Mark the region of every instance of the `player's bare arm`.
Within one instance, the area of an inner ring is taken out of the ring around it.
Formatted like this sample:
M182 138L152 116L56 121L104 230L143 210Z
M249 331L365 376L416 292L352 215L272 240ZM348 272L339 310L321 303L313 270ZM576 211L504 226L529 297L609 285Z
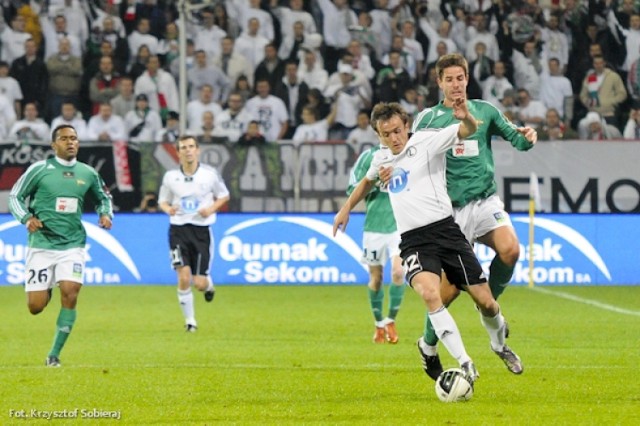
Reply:
M365 176L359 183L349 197L341 209L337 213L334 219L333 228L333 237L337 234L338 229L342 229L343 233L345 231L349 220L349 215L352 209L369 193L373 186L374 182L369 180Z
M458 136L460 139L464 139L470 136L477 131L477 122L475 118L468 110L466 99L467 98L461 97L452 100L453 114L455 118L461 121L460 126L458 132Z

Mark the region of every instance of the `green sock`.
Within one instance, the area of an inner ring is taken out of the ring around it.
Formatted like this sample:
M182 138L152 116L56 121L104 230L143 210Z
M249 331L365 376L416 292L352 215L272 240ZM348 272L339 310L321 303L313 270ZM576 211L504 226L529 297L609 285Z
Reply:
M383 312L384 289L381 287L379 291L374 291L369 288L368 289L369 298L372 312L376 321L382 321L383 317L382 310Z
M53 356L58 357L71 331L76 319L76 310L74 309L61 308L57 321L56 332L52 348L48 356Z
M425 316L425 321L424 340L428 345L432 346L436 346L439 340L436 334L428 313Z
M389 305L388 318L395 320L401 305L403 298L405 290L405 285L399 285L391 284L389 287Z
M511 266L507 265L500 260L499 256L495 256L491 263L489 270L489 284L493 297L497 300L500 295L504 292L512 277L515 265Z

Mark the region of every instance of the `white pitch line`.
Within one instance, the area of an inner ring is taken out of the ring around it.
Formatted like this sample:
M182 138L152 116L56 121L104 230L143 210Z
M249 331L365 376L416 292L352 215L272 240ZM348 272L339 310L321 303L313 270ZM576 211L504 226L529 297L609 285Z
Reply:
M589 299L584 298L567 293L559 291L553 291L549 290L539 287L533 287L532 290L540 292L545 294L559 297L573 301L593 306L602 309L622 314L636 316L640 317L640 311L626 309L600 302Z

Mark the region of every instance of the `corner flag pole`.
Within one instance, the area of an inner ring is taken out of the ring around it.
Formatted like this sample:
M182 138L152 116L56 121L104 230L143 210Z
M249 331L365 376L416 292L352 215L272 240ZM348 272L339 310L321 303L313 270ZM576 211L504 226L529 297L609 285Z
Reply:
M537 175L533 171L530 175L529 188L529 241L528 245L529 263L529 281L528 285L531 289L534 285L534 220L536 208L536 204L540 204L540 195Z

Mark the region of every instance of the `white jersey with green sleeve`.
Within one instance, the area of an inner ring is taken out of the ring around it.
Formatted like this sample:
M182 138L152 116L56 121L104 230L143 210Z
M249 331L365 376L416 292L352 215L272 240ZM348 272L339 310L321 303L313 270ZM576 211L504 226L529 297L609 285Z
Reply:
M373 232L386 234L396 232L397 227L390 202L388 192L376 184L365 198L365 206L366 212L364 228L364 232ZM347 194L351 194L360 181L365 177L370 166L375 153L380 149L380 146L375 146L363 152L358 158L351 171Z
M43 228L29 234L28 247L52 250L66 250L72 248L85 247L86 233L81 221L86 193L91 193L95 201L97 214L113 216L111 197L106 189L104 182L95 169L88 165L75 160L68 162L55 158L35 162L29 167L12 188L9 199L9 210L16 219L24 224L33 215L43 223Z
M501 112L490 103L482 100L467 100L468 111L475 117L478 123L478 129L474 134L465 139L458 142L447 152L447 188L454 207L461 207L474 200L485 199L497 192L495 178L495 168L491 145L493 136L499 136L508 141L518 150L524 151L529 149L533 146ZM423 110L414 120L411 131L414 133L424 128L441 129L459 122L453 115L453 109L445 106L441 101L437 106Z

